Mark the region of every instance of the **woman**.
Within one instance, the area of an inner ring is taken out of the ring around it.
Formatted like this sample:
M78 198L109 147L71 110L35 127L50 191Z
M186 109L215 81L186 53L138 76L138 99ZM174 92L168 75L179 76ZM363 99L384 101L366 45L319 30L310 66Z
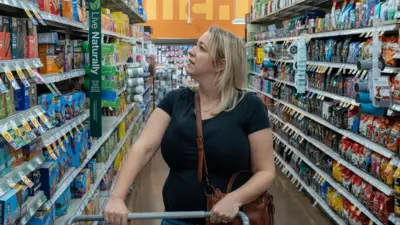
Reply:
M199 83L197 90L200 97L201 115L203 123L204 144L210 182L215 188L219 188L225 193L229 178L234 174L243 170L252 171L252 177L241 183L239 187L230 193L213 207L211 223L226 223L235 218L241 206L255 200L271 186L275 175L274 159L272 147L272 134L270 128L267 109L259 97L254 93L248 93L244 91L246 84L246 56L244 42L232 34L219 28L213 27L200 37L196 46L189 51L189 64L186 70L189 75ZM170 91L161 102L151 115L140 137L126 157L123 165L118 175L115 187L112 191L104 213L106 221L112 225L126 225L128 210L124 201L130 187L138 174L154 155L161 145L162 155L170 168L170 172L163 188L163 197L166 211L206 211L205 182L199 182L197 177L198 155L196 141L196 130L194 98L195 91L187 88ZM205 219L188 219L184 220L163 220L161 225L180 225L205 224Z

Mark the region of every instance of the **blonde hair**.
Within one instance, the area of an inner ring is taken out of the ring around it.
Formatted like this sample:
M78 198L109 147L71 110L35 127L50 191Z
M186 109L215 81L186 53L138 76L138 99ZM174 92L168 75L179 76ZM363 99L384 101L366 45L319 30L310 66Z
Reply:
M243 99L244 93L246 90L246 65L246 50L244 41L230 32L217 27L210 27L208 31L209 35L209 52L214 61L214 65L221 60L225 60L225 68L217 77L216 82L217 92L221 98L220 103L216 110L218 114L223 111L230 111L234 109L239 102Z

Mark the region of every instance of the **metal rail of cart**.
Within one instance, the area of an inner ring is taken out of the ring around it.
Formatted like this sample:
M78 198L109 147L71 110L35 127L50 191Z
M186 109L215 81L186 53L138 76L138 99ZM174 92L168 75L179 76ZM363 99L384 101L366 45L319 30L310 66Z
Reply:
M138 213L132 213L128 214L128 220L142 220L163 219L187 219L202 218L206 218L211 216L211 212L205 212L200 211L196 212L160 212ZM75 216L69 219L66 223L66 225L72 225L77 222L94 221L104 221L103 215L87 215L83 216ZM238 215L241 219L244 225L250 225L249 219L243 212L239 212Z

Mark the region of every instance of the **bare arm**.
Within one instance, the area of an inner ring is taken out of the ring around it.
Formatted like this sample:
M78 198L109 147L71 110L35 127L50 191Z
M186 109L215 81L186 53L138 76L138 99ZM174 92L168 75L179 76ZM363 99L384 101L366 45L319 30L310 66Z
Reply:
M239 207L255 200L262 194L269 189L275 177L275 168L273 150L273 145L272 134L271 129L264 129L249 135L249 138L251 150L251 157L252 169L254 174L250 180L240 188L230 193L239 205Z
M125 156L124 161L120 170L117 176L116 184L110 195L111 198L125 199L130 187L139 173L155 154L159 148L164 134L170 122L171 118L167 113L160 109L156 108L149 118L138 140L133 145L129 153Z

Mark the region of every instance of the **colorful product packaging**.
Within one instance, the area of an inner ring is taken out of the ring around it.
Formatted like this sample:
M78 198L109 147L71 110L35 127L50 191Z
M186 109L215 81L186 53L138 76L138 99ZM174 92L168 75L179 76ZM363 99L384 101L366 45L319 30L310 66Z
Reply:
M0 60L6 60L11 59L11 43L10 24L10 18L5 16L0 16Z
M39 48L39 53L40 59L44 66L40 68L40 72L41 74L45 74L62 73L64 70L63 66L64 68L65 55L64 57L65 52L64 45L52 45L48 44L42 45L40 43Z
M28 58L39 58L38 46L38 42L37 27L28 20L27 22L26 20L27 27L26 50L25 57Z
M21 207L22 203L21 199L18 199L18 192L20 192L16 189L10 189L5 195L0 198L0 225L6 225L15 224L18 219L20 215Z
M44 162L39 168L41 176L42 191L44 191L44 194L49 198L51 198L57 190L57 186L58 172L57 163L55 162Z
M11 37L11 51L12 59L20 59L25 58L26 43L27 35L25 19L12 17L11 20L11 31L10 29Z

